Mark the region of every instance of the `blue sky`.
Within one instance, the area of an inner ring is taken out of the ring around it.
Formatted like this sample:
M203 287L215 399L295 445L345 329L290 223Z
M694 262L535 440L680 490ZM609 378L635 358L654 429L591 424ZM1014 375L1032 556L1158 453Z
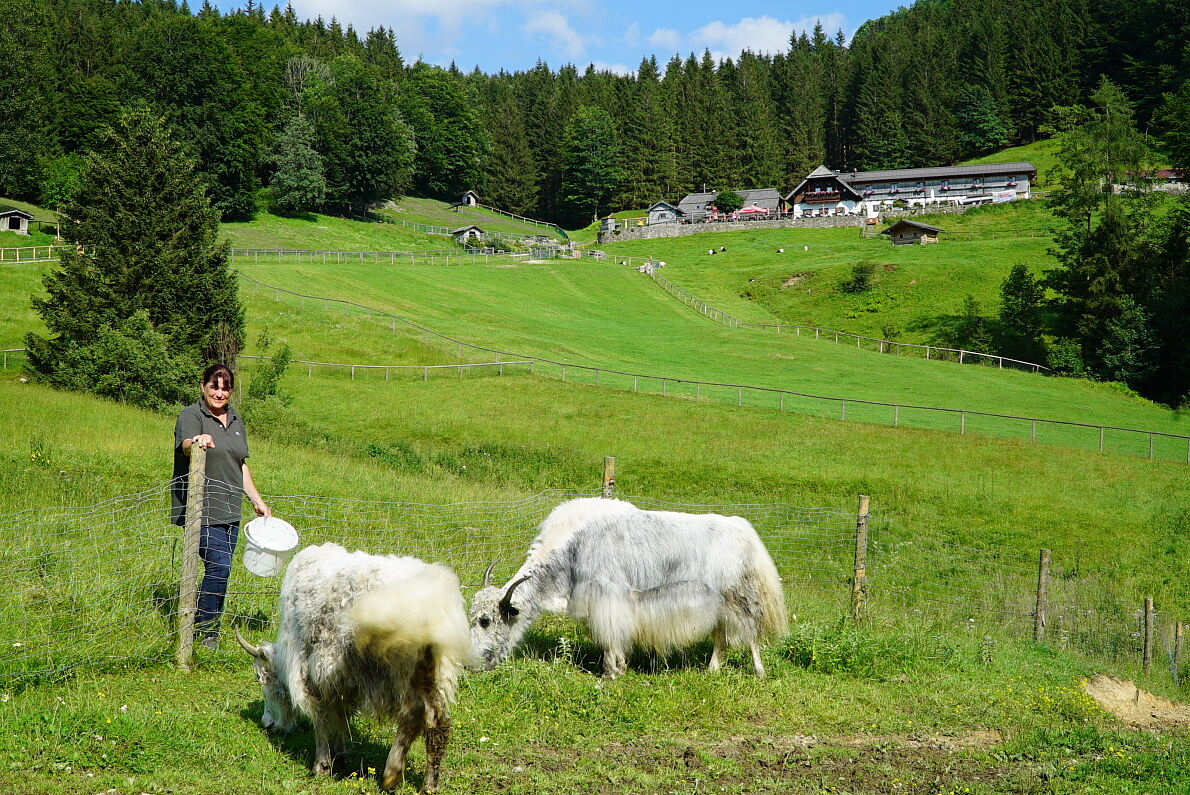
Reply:
M821 0L817 3L741 4L703 0L661 3L636 0L357 0L291 0L299 18L336 17L343 24L351 23L360 33L378 25L393 27L403 56L410 62L419 57L430 63L447 66L453 58L464 71L478 65L484 72L530 68L539 57L555 67L569 62L584 67L588 63L617 72L634 71L644 55L655 54L662 66L671 55L709 50L719 57L736 56L743 48L765 53L783 49L791 31L810 28L820 19L829 34L841 28L848 37L866 20L887 13L902 4L886 0ZM242 7L244 3L214 0L221 10Z

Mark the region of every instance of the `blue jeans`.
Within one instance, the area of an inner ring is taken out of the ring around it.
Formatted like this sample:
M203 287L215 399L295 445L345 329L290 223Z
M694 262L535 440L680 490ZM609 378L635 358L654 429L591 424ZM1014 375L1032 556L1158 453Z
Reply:
M223 609L232 560L238 537L239 523L227 525L201 526L199 555L204 565L204 575L198 592L197 607L195 619L196 630L204 635L217 637L219 633L219 622Z

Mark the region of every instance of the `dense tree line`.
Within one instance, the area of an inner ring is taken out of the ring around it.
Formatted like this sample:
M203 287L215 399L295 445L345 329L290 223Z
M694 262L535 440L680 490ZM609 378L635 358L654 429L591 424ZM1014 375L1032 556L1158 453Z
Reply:
M172 0L1 0L0 66L7 92L0 102L0 193L60 204L67 199L82 158L128 106L148 105L196 160L215 205L226 219L252 216L263 196L282 212L319 209L358 214L374 202L408 190L448 199L470 188L504 209L557 220L589 220L592 214L678 197L686 191L773 186L788 188L819 163L850 170L943 164L1041 136L1055 106L1088 101L1102 76L1121 87L1141 125L1160 115L1187 79L1188 11L1180 0L925 0L864 24L850 41L820 28L793 38L785 52L769 55L749 53L717 63L708 53L675 56L663 65L650 56L629 76L541 63L525 71L488 74L404 63L393 30L381 27L361 34L336 20L300 20L290 6L268 10L252 0L241 10L223 15L206 2L195 12ZM616 176L614 183L593 185L590 176Z

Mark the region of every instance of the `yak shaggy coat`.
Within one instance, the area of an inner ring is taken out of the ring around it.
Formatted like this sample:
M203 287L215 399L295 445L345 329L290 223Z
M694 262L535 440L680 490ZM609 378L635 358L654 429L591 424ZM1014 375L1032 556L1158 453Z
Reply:
M564 613L586 624L593 640L603 648L604 675L612 679L624 672L629 651L636 645L663 651L684 647L709 635L715 643L709 668L717 670L728 647L748 646L756 675L764 676L758 645L760 638L784 633L786 619L782 586L772 559L750 523L740 517L641 510L625 501L584 497L558 505L541 524L539 534L530 547L526 562L505 587L491 587L488 576L471 603L472 642L481 662L490 668L509 657L531 622L543 611Z
M407 748L424 731L428 761L423 790L436 790L443 755L451 728L448 706L453 700L458 673L470 657L470 639L458 581L451 569L414 558L350 552L335 544L306 547L294 557L285 574L280 593L280 628L275 643L253 647L236 634L243 648L252 655L265 700L263 726L292 732L299 713L310 717L316 741L314 773L330 774L334 757L344 754L350 716L359 709L396 724L396 733L380 784L387 790L403 784Z

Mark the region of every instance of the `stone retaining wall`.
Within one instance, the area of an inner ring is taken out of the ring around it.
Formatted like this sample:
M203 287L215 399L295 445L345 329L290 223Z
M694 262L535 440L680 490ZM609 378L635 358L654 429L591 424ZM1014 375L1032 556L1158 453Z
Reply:
M674 223L627 227L613 232L600 232L597 237L598 243L678 237L705 233L746 231L752 229L802 228L806 229L852 227L864 226L864 216L853 215L730 222L693 223L689 224ZM882 227L886 219L938 214L961 214L969 210L971 206L934 206L925 211L919 208L887 209L881 213L880 222L874 226Z

